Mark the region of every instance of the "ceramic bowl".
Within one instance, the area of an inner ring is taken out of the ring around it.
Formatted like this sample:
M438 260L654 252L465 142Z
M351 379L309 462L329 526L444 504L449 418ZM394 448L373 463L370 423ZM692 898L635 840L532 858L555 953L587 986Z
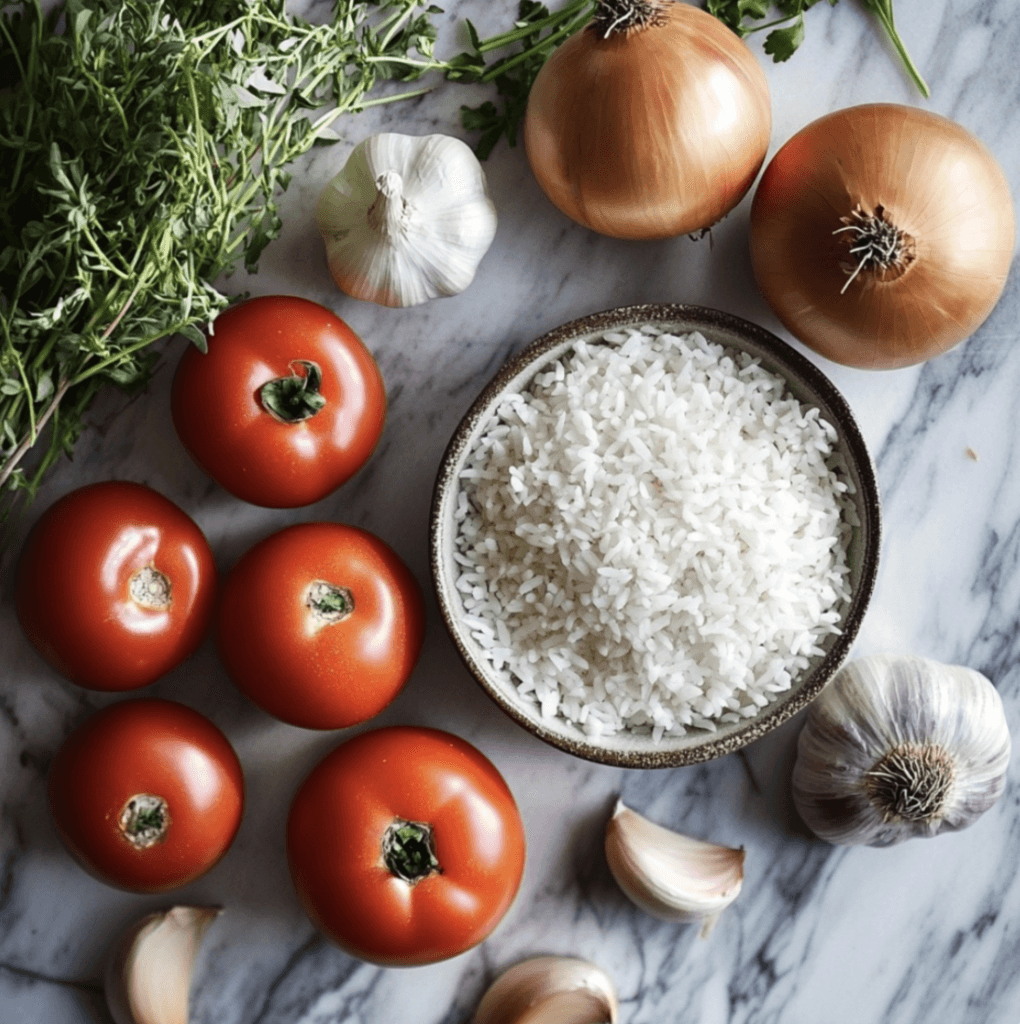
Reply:
M454 432L439 469L432 504L430 536L433 581L444 622L467 668L486 692L511 718L541 739L572 754L596 762L635 768L667 767L700 762L730 753L770 732L808 704L847 658L872 595L878 567L880 543L880 502L873 462L849 405L829 379L811 362L765 329L717 310L687 305L641 305L597 313L566 324L537 339L505 364L475 401ZM581 340L595 340L605 332L639 326L650 322L675 335L699 330L708 340L746 351L787 381L790 393L802 403L816 407L838 432L838 445L854 487L853 501L857 520L849 550L851 598L839 624L842 633L827 636L821 645L825 656L817 656L788 690L750 719L719 725L715 731L691 729L684 736L659 738L626 731L594 739L563 718L543 718L537 704L519 693L507 670L495 670L465 624L456 584L458 568L453 556L456 534L454 514L461 470L504 394L526 390L535 375Z

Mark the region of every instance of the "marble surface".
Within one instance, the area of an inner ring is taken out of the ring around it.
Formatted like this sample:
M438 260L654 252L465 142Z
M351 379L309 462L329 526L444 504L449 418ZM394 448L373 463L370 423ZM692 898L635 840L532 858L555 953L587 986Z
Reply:
M1020 758L1015 759L1002 801L967 832L882 850L833 848L806 837L789 806L788 779L797 722L719 762L669 771L627 771L588 764L541 744L502 715L462 669L430 597L426 649L408 687L377 723L422 723L450 729L478 745L499 767L518 798L530 843L525 879L517 901L489 941L459 958L426 968L387 971L352 960L318 936L297 903L285 866L283 828L290 800L303 774L341 738L278 724L246 701L226 679L211 645L145 692L182 701L211 717L230 737L246 770L247 808L237 841L217 868L174 898L226 907L202 946L192 997L193 1024L465 1024L493 974L524 956L550 951L593 958L617 981L623 1024L810 1024L1016 1024L1020 1019L1020 885L1015 872L1020 823ZM119 698L79 690L46 667L18 630L12 596L13 557L25 528L58 496L85 483L112 478L144 481L183 505L206 531L222 571L256 540L290 522L331 517L370 528L396 548L428 591L427 523L432 483L444 446L461 415L506 356L554 325L597 310L638 302L689 302L719 307L785 335L754 286L747 249L747 201L705 241L621 242L594 235L563 218L543 198L520 151L500 147L486 166L501 225L473 285L463 295L402 312L345 298L331 285L311 212L319 191L357 141L379 129L461 134L456 113L466 90L443 85L421 100L349 118L340 125L344 141L301 162L283 206L285 234L266 251L259 276L226 281L227 291L298 293L331 306L363 336L379 360L390 394L390 416L381 448L356 480L316 506L289 513L257 509L230 498L193 465L174 435L168 408L169 382L184 341L170 341L149 392L129 402L111 390L94 406L74 457L54 472L3 560L0 601L0 1012L2 1024L107 1022L100 981L106 948L125 923L169 900L120 893L86 876L62 848L45 803L46 768L65 736L93 710ZM963 346L921 367L879 374L841 368L811 355L847 396L873 449L884 499L885 536L881 578L855 653L913 652L977 668L998 685L1013 731L1020 729L1020 447L1015 443L1020 382L1020 280L1015 272L985 327ZM789 64L775 66L751 43L771 82L774 116L772 151L809 120L838 107L878 99L924 105L959 120L987 143L1008 175L1016 201L1020 186L1020 27L1015 0L936 0L898 4L899 28L935 91L929 104L919 99L863 6L849 0L809 12L807 40ZM692 928L659 923L633 908L615 887L600 852L603 825L615 795L666 826L747 850L745 890L706 942ZM516 7L507 0L448 3L440 50L453 52L459 18L470 15L483 33L506 28Z

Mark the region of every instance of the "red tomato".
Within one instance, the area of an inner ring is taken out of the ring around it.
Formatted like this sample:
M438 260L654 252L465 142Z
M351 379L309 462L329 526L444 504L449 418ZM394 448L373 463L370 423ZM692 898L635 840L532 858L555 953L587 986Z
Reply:
M375 361L349 326L329 310L305 299L288 296L267 296L253 299L225 311L214 322L207 355L190 346L180 361L172 388L172 417L180 439L201 467L231 494L257 505L282 508L303 506L324 498L354 475L373 452L384 426L386 403L384 385Z
M85 869L106 883L135 892L158 893L184 886L210 869L228 849L239 827L243 806L243 779L240 764L228 740L211 721L179 703L157 699L135 699L114 704L95 714L70 735L54 759L49 774L49 794L52 811L64 843Z
M29 640L56 669L77 684L97 690L123 691L148 685L193 653L203 639L213 612L217 573L209 545L198 526L176 505L150 488L135 483L110 481L81 488L64 496L45 512L29 535L17 571L16 602L18 617Z
M226 669L240 690L263 709L283 721L306 728L338 729L364 721L381 712L398 694L411 673L423 644L425 615L423 598L417 581L397 555L378 537L352 526L325 522L294 525L275 533L248 551L230 572L224 585L217 617L218 646Z
M486 939L507 911L520 885L525 859L525 838L515 800L496 768L472 745L448 733L426 728L392 727L360 734L332 751L309 775L295 797L288 822L288 855L294 886L312 921L331 939L354 956L389 967L429 964L458 954Z

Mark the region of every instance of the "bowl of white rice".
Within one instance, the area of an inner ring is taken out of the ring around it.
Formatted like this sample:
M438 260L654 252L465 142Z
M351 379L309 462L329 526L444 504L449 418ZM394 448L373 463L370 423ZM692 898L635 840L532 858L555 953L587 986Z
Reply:
M873 462L846 400L818 368L767 330L722 312L689 305L647 305L596 313L547 333L507 363L473 404L450 440L437 477L431 516L431 572L444 621L465 665L507 715L543 740L588 760L630 767L664 767L703 761L734 751L777 727L811 701L848 656L873 592L880 549L880 504Z

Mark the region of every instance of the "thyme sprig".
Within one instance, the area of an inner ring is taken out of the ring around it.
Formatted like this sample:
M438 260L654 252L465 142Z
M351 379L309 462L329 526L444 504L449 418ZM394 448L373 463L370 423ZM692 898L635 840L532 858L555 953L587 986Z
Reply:
M434 67L432 15L441 9L411 0L336 0L329 24L314 25L285 12L285 0L71 0L45 17L37 0L26 0L0 9L0 307L0 519L22 497L30 498L61 453L70 455L86 410L104 381L132 390L143 386L152 372L152 342L178 332L204 347L202 328L230 301L213 284L240 263L253 272L265 247L282 229L275 199L290 181L286 166L313 146L339 138L331 124L338 115L421 94L421 89L370 96L380 80L415 81Z

